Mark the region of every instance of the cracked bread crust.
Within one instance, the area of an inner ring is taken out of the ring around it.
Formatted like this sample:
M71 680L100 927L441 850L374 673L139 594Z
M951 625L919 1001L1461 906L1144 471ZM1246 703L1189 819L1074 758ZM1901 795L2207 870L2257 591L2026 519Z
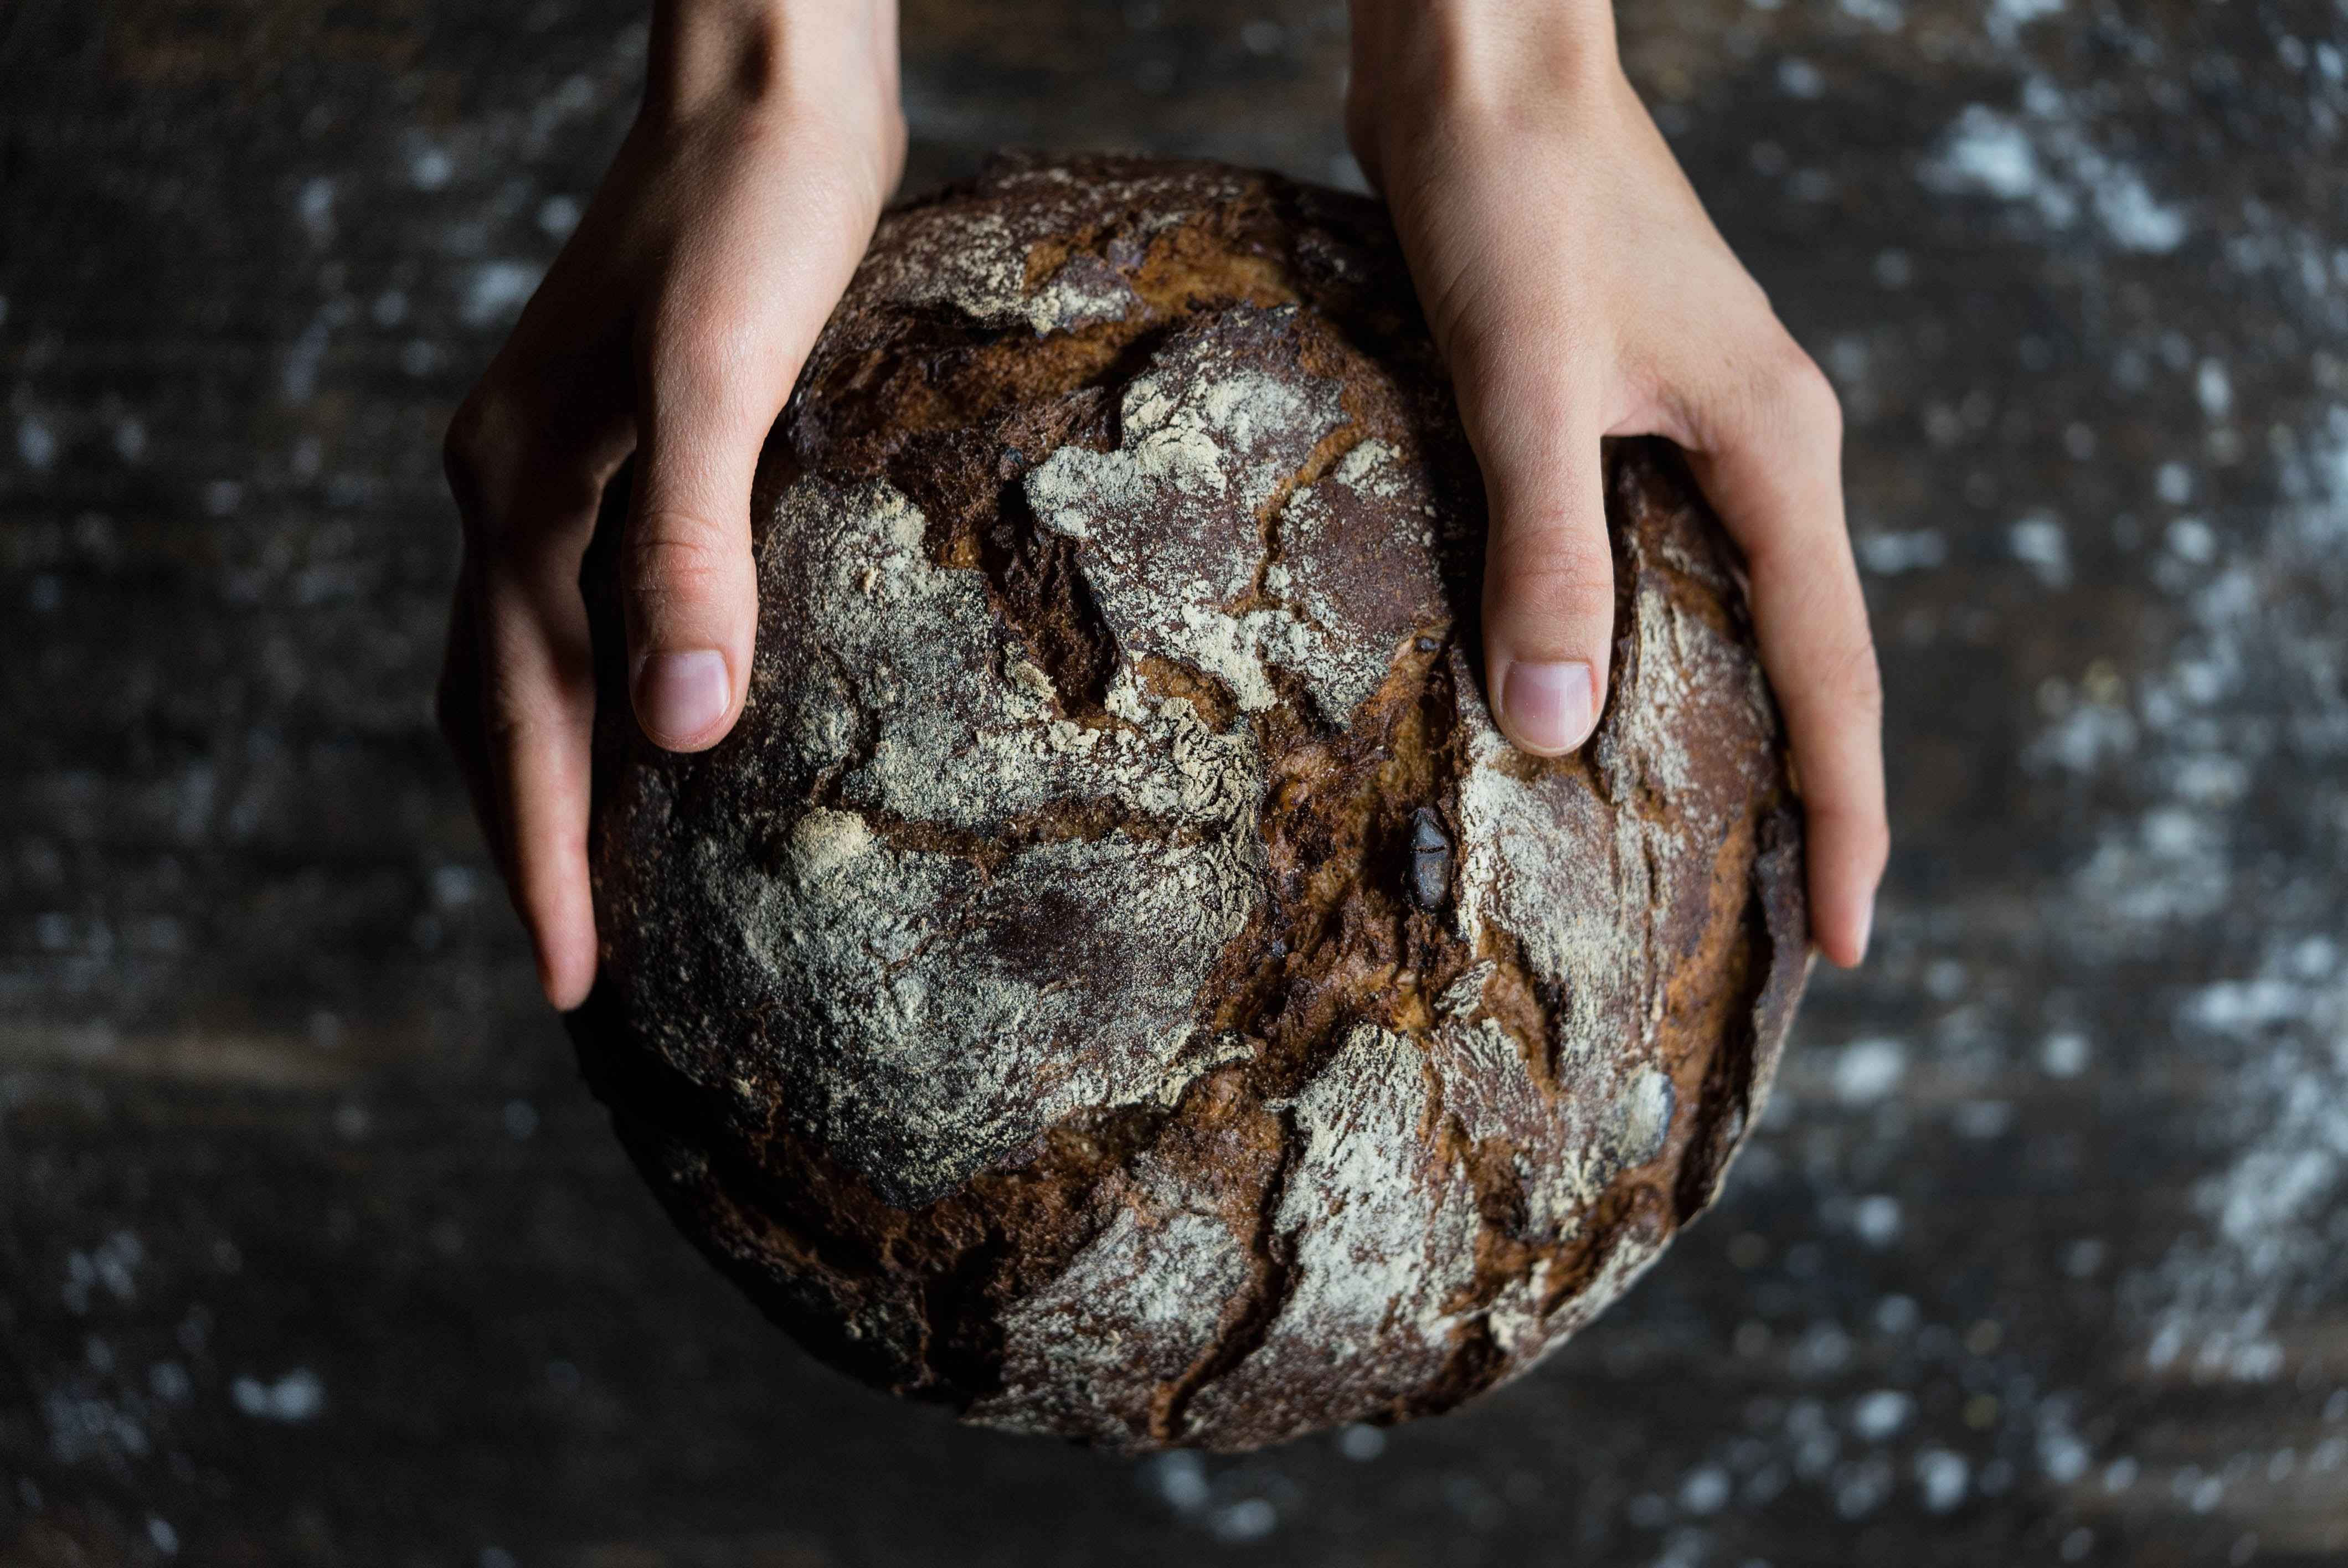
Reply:
M861 1378L990 1424L1124 1449L1255 1447L1343 1421L1430 1414L1522 1371L1622 1292L1712 1196L1763 1099L1808 966L1797 801L1728 548L1671 447L1613 443L1606 461L1619 600L1613 677L1599 732L1573 759L1523 758L1493 728L1475 663L1484 510L1471 456L1382 211L1374 202L1208 164L1092 159L1014 162L887 217L767 446L753 502L761 616L748 702L735 733L708 753L672 757L644 742L630 717L613 565L626 483L616 483L584 569L599 667L592 864L602 955L595 992L569 1020L585 1071L637 1162L683 1229L809 1349Z

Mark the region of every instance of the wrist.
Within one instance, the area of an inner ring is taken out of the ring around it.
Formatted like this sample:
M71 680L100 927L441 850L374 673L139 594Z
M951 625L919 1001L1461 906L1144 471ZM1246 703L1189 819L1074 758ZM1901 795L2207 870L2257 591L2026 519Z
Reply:
M1347 97L1348 132L1365 162L1386 144L1399 145L1442 124L1468 120L1521 120L1526 115L1582 106L1611 92L1622 79L1611 0L1352 0L1352 50Z
M642 118L670 129L715 117L791 117L813 110L878 108L893 118L898 101L896 0L654 0Z

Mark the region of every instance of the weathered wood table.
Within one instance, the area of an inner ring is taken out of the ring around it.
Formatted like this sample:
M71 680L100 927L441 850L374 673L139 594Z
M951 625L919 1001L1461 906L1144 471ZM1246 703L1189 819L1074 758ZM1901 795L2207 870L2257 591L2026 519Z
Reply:
M1872 965L1818 984L1777 1101L1724 1202L1614 1313L1526 1381L1455 1417L1221 1461L1124 1462L971 1430L862 1392L803 1359L667 1228L577 1081L427 715L454 541L437 459L443 423L551 254L631 114L645 32L623 0L208 5L18 0L0 11L0 1562L507 1564L1298 1563L2318 1563L2348 1545L2348 20L2331 4L1657 0L1625 15L1627 57L1715 215L1846 395L1854 525L1886 658L1897 846ZM920 2L905 19L915 186L1007 143L1199 151L1341 179L1342 10L1329 4Z

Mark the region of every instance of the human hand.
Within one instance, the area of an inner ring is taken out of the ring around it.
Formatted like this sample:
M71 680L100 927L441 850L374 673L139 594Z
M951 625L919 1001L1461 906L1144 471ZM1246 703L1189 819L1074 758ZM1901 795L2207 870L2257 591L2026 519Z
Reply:
M656 5L645 101L610 170L510 336L452 422L445 454L465 539L437 706L512 898L531 936L541 988L558 1009L577 1006L590 989L598 958L586 855L594 681L579 571L606 483L633 450L638 458L623 550L623 590L633 710L647 736L673 751L705 750L730 731L745 698L757 608L748 499L757 456L811 345L850 277L901 167L905 133L898 105L894 0L678 0Z
M1718 234L1620 67L1607 0L1355 0L1347 137L1368 178L1385 195L1431 327L1447 358L1491 507L1484 613L1488 692L1502 730L1523 751L1559 755L1580 746L1602 710L1615 606L1599 450L1601 436L1659 435L1677 442L1745 557L1760 653L1784 712L1806 805L1808 899L1814 939L1830 959L1848 968L1864 956L1888 844L1881 764L1879 677L1844 519L1839 469L1840 413L1832 389Z

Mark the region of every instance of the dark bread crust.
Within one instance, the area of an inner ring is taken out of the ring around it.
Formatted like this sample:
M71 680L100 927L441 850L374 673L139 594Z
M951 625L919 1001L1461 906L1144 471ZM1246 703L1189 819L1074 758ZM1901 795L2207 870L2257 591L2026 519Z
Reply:
M729 741L694 758L651 749L629 717L612 567L620 508L609 507L585 569L599 661L593 863L602 968L571 1025L588 1077L679 1225L809 1349L859 1378L995 1423L1117 1446L1247 1448L1336 1422L1435 1412L1519 1371L1606 1304L1713 1195L1765 1092L1808 965L1797 805L1725 540L1669 446L1626 441L1606 454L1620 607L1613 685L1598 735L1575 759L1523 759L1498 741L1478 693L1481 487L1399 256L1375 203L1212 165L1099 159L1004 165L887 218L770 441L754 505L763 605L750 706Z

